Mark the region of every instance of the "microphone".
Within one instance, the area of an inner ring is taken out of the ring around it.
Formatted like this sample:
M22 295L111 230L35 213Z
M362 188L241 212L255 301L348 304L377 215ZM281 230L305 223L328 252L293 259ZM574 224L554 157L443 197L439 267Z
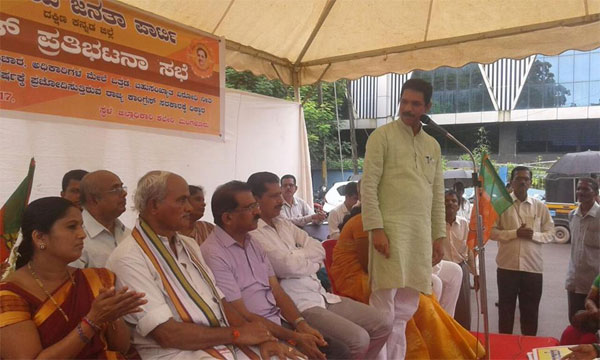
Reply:
M445 129L440 126L431 119L428 115L424 114L420 117L420 121L424 124L434 129L442 134L446 137L451 137L453 138L451 134Z
M471 151L451 134L447 130L435 123L428 115L424 114L420 117L420 121L427 126L432 128L443 135L464 150L469 154L471 154ZM473 158L473 169L476 170L476 164Z

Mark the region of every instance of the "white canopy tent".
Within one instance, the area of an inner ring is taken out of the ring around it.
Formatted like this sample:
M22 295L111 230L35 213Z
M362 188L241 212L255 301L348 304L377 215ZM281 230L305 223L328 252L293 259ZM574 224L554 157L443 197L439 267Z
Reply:
M271 0L120 0L125 3L226 39L226 64L238 70L248 70L296 86L311 84L320 81L332 81L342 78L353 79L366 75L379 75L390 72L403 73L416 69L430 70L442 66L458 67L470 62L489 63L501 58L522 58L536 53L557 54L568 49L589 50L600 46L600 0L309 0L293 1Z

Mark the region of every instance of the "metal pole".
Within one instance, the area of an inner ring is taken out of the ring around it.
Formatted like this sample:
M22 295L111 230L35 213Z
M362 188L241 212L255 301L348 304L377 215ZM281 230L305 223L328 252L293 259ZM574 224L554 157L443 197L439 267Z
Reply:
M343 158L342 154L341 137L340 123L339 116L337 98L337 81L334 81L333 86L334 84L334 92L335 108L337 124L338 139L338 143L340 159L340 164L342 176L342 179L345 179L344 173Z
M465 146L457 140L450 134L446 134L447 137L458 145L469 154L473 165L473 184L475 193L474 204L474 209L471 211L476 211L476 224L477 244L475 250L479 257L479 273L481 308L483 314L485 341L485 354L484 359L490 359L489 326L488 308L487 297L487 287L485 263L485 250L483 242L483 233L482 218L479 211L479 202L481 183L479 180L476 161L471 151Z

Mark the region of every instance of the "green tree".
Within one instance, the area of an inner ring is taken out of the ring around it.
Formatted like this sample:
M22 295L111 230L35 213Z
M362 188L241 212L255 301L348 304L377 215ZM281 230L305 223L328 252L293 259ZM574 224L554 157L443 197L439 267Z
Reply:
M571 94L570 90L557 83L555 75L552 71L552 64L546 61L536 60L533 64L527 79L526 84L523 90L524 94L520 98L516 108L543 108L564 106L567 100L567 96Z
M293 95L293 89L277 80L270 80L263 76L256 76L249 71L240 72L228 67L226 70L226 87L242 90L273 97L285 99L290 99Z
M483 127L481 127L477 130L475 143L476 145L472 152L476 162L479 166L482 157L484 153L490 154L490 142L488 136L488 131ZM471 159L468 154L464 154L459 157L462 160L466 160L470 161Z

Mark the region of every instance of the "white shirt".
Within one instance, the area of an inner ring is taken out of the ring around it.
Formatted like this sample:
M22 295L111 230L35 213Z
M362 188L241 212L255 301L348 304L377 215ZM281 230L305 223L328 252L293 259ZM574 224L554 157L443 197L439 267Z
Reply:
M316 306L325 308L325 302L331 304L340 302L342 300L337 296L326 292L316 274L321 267L325 256L325 251L320 242L312 238L304 231L296 226L289 220L280 217L273 219L275 227L269 225L261 219L258 222L258 228L250 233L251 237L259 243L267 254L282 287L294 302L300 312Z
M459 208L457 212L457 216L459 216L469 220L471 215L472 206L468 199L465 199L464 197L462 198L463 204L459 206Z
M496 259L498 267L503 269L537 273L543 273L543 264L541 244L551 242L554 236L554 223L545 204L534 198L528 197L522 202L517 199L515 195L511 193L514 203L500 217L492 229L490 238L499 242L499 247ZM517 237L517 230L523 224L532 229L534 232L532 240Z
M454 222L451 224L446 223L446 237L442 244L444 255L443 259L449 261L459 264L463 262L467 263L472 274L476 274L473 254L468 248L467 243L467 239L469 231L469 222L464 218L457 215Z
M342 203L329 212L328 220L329 234L329 239L339 239L340 231L338 227L342 222L345 216L350 213L345 204L346 203Z
M312 216L315 214L314 211L305 201L294 196L292 199L292 204L287 203L284 199L281 216L288 219L296 225L301 227L306 225L312 222Z
M593 206L588 211L583 217L580 206L569 214L569 227L571 231L571 255L566 280L566 290L581 294L586 294L588 293L595 278L600 272L600 205L594 202Z
M110 255L120 242L130 235L131 231L118 219L115 220L114 235L105 227L100 223L85 209L82 212L83 224L83 228L86 234L84 241L84 246L81 257L69 265L80 268L100 268L105 267L106 262Z
M127 286L132 290L145 293L146 304L141 306L142 312L131 314L124 317L125 321L135 327L132 343L136 348L142 359L163 357L170 358L181 354L183 350L168 348L163 348L148 334L161 324L172 318L177 321L181 321L173 303L168 295L157 270L131 235L120 244L110 257L105 266L116 274L116 288ZM214 297L209 287L186 253L181 244L182 235L177 235L176 248L176 261L183 274L219 319L222 327L228 325L221 311L219 302L224 296L217 287L217 292L221 299ZM214 276L202 258L199 247L193 239L189 238L186 242L190 250L196 253L196 257L210 277L211 281L215 283ZM160 240L166 244L166 248L172 253L167 237L158 236ZM200 351L193 352L189 351L189 355L199 359ZM199 325L210 326L208 322Z

